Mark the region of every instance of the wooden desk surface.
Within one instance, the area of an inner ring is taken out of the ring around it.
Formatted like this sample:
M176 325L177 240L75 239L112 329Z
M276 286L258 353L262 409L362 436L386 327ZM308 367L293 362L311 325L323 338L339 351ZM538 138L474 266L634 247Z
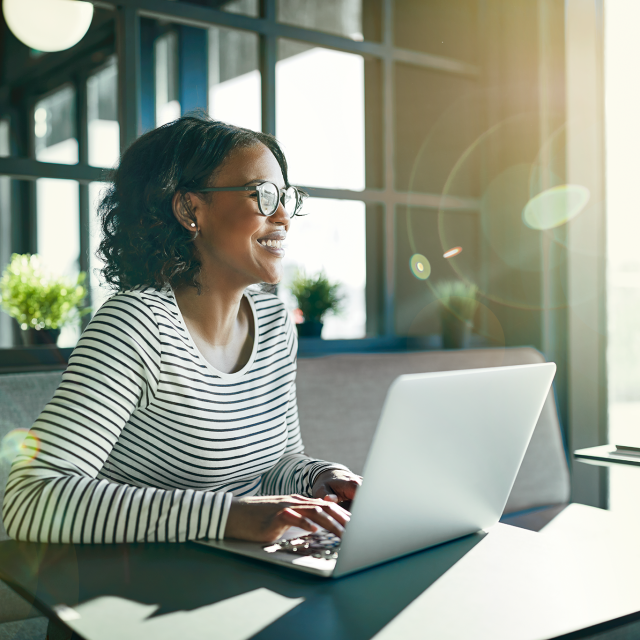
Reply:
M487 534L478 534L338 580L327 580L192 544L64 545L0 542L0 577L52 617L56 611L87 640L151 640L200 638L202 629L216 629L216 636L227 640L293 638L342 640L413 638L512 640L592 637L598 632L640 619L640 553L618 548L605 555L573 540L568 543L507 525L498 525Z

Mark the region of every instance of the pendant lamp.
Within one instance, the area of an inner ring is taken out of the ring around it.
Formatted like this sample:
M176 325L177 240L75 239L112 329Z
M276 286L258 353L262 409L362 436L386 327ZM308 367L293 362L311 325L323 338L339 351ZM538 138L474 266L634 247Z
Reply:
M79 42L86 33L90 26L93 14L93 7L91 3L78 0L2 0L2 6L5 20L12 33L26 45L35 50L46 52L61 51L69 48Z

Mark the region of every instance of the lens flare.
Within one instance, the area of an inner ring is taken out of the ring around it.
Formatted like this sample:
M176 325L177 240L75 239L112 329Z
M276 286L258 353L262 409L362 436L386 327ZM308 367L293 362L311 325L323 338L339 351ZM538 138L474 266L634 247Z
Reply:
M522 218L525 225L533 230L550 230L565 224L577 216L586 206L590 198L590 192L587 187L580 185L563 184L543 191L529 200L522 211Z
M420 280L427 280L431 273L431 266L427 258L420 254L414 254L410 260L410 268L413 275Z
M33 460L36 458L40 450L40 440L33 434L29 434L29 430L25 429L15 429L6 434L0 445L0 460L11 463L18 455L25 456Z
M455 256L460 254L462 251L462 247L458 246L451 249L447 251L442 256L446 259L451 258Z

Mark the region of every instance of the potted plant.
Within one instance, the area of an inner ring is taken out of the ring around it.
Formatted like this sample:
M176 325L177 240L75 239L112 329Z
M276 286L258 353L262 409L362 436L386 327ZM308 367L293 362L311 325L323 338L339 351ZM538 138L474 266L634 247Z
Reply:
M80 317L90 312L90 308L84 307L82 303L87 293L83 284L86 274L82 271L74 282L71 278L55 276L45 269L37 255L23 254L13 254L11 261L4 271L0 283L0 297L2 309L17 320L22 330L21 334L24 345L44 344L55 345L62 326L78 321Z
M339 283L330 283L325 273L321 272L315 276L308 277L304 271L299 271L291 284L290 289L296 299L305 321L297 325L298 334L302 337L320 337L323 325L322 319L327 312L338 313L342 299L338 293Z
M477 286L460 281L443 281L433 287L434 292L440 304L441 331L443 347L447 349L465 348L468 344L470 330L473 326L473 320L478 304L477 297Z

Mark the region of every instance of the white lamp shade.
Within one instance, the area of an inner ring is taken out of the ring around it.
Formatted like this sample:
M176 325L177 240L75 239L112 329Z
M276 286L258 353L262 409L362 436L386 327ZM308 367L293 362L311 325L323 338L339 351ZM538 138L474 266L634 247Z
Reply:
M3 0L2 4L4 16L7 24L15 36L25 44L33 49L45 52L61 51L71 47L81 40L89 28L93 14L93 7L92 3L75 0Z

